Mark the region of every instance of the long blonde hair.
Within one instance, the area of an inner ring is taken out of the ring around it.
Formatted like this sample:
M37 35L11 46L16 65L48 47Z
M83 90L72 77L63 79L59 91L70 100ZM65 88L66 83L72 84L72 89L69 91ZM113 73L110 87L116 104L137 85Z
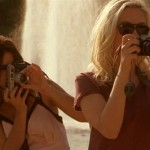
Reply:
M111 1L104 5L103 9L102 9L100 14L97 19L91 35L91 51L92 53L91 58L91 62L89 66L90 71L93 71L97 80L101 81L108 81L112 80L112 75L114 55L114 50L113 45L117 30L117 25L118 19L126 7L134 7L139 8L145 12L147 20L147 24L149 27L150 23L150 20L149 7L147 7L145 2L141 0L111 0ZM146 71L146 67L148 70L147 60L142 62L145 64L141 65Z

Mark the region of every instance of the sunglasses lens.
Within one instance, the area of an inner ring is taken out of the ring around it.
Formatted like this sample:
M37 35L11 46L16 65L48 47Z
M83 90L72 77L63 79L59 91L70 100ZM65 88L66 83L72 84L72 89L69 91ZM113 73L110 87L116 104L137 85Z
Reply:
M138 25L137 27L137 31L139 35L148 35L149 31L149 27L145 25Z
M129 23L123 23L119 25L118 28L121 35L129 34L133 33L134 29L134 25L133 25Z
M125 23L121 23L118 27L118 29L121 35L130 34L132 34L134 31L135 29L139 35L148 35L150 29L149 28L147 25L138 24L136 25L137 24Z

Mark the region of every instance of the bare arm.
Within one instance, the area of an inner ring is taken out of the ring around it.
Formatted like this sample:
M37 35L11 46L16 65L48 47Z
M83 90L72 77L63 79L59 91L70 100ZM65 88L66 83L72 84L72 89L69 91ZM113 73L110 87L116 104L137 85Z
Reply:
M95 128L103 135L108 138L113 139L117 137L120 131L123 122L124 116L125 106L126 100L126 96L124 92L124 88L126 84L129 80L129 76L132 68L134 72L134 65L136 64L132 63L132 62L137 59L137 54L132 52L139 52L140 50L138 46L133 45L133 43L135 44L139 44L136 38L130 36L132 35L126 35L123 40L121 52L121 56L120 65L118 71L118 73L115 79L112 90L107 101L106 103L106 101L102 95L98 94L92 94L83 98L81 102L81 107L84 115L88 122ZM130 38L134 38L130 40L127 39ZM134 73L133 71L133 75L135 79Z
M3 146L6 140L6 137L2 126L2 122L0 122L0 150L3 150Z
M103 135L108 138L112 139L117 137L119 133L123 120L125 105L126 98L124 92L124 86L126 82L125 78L123 77L117 77L114 84L112 91L108 100L107 103L103 96L99 94L92 94L87 96L82 99L81 104L82 111L85 117L91 125L95 128Z
M0 149L3 150L19 150L23 143L25 138L26 120L27 106L26 108L25 102L26 96L27 98L28 91L27 91L22 98L21 95L22 89L19 90L16 96L15 95L16 92L18 88L15 88L11 93L11 98L8 97L8 91L6 91L4 96L6 101L10 103L14 106L15 110L15 115L14 124L10 133L8 137L8 139L5 135L2 127L2 123L0 126Z
M14 124L11 132L10 133L9 137L8 138L4 137L3 138L2 140L1 138L1 150L19 150L24 141L25 136L26 120L26 113L23 114L23 113L19 115L16 115L14 122Z
M63 89L57 84L51 80L49 82L49 86L48 84L46 89L45 87L44 93L48 96L51 97L51 98L56 106L58 107L65 113L76 120L82 122L86 122L85 118L83 116L82 112L79 112L75 111L73 107L74 103L74 97L73 97L64 91L64 89ZM51 90L51 94L50 92Z
M44 75L42 71L38 65L32 64L32 65L25 69L24 72L25 73L29 76L30 80L30 83L26 85L21 85L25 88L32 89L39 92L44 95L45 95L50 98L50 99L53 103L53 104L59 108L65 113L76 120L82 122L86 122L86 121L82 113L80 112L75 111L73 107L74 103L74 98L66 92L57 84L51 80L47 80Z

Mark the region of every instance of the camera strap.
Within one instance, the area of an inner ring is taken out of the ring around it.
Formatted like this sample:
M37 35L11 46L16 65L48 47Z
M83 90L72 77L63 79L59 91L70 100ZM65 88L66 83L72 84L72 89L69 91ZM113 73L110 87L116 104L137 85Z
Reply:
M38 95L40 96L36 98L38 102L38 104L39 104L49 111L59 122L63 124L63 122L62 117L55 113L42 101L41 94Z
M48 107L47 108L46 104L44 104L43 100L42 102L41 94L37 93L35 93L35 97L34 95L35 100L30 110L27 115L26 128L25 135L26 133L24 142L20 150L29 150L28 142L27 138L28 139L27 131L28 129L28 123L31 116L34 110L38 104L42 106L50 112L59 122L63 124L63 122L62 117L55 113ZM33 96L32 94L31 96Z

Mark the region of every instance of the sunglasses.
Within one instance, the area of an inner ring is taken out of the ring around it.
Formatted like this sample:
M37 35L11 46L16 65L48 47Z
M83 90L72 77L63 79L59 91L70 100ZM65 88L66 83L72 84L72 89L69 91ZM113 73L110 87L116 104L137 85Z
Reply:
M150 29L147 25L141 24L133 24L126 22L122 22L124 23L120 23L118 26L119 33L122 35L128 34L132 34L134 31L135 29L138 34L139 35L148 35Z

